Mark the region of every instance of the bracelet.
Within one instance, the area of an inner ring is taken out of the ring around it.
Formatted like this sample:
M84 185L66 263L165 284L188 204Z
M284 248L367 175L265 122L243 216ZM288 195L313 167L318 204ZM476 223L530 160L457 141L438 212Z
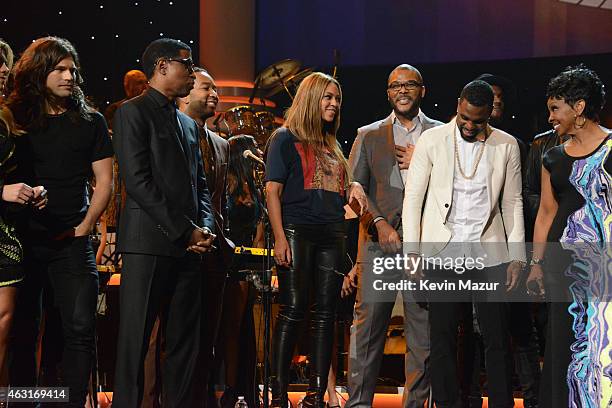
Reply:
M531 266L538 265L542 265L544 260L540 258L534 257L531 260L529 265Z

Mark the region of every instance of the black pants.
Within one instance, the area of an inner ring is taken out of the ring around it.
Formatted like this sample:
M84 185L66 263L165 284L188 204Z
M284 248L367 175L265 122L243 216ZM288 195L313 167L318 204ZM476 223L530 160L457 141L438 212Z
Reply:
M566 407L570 405L569 397L568 371L572 358L573 352L571 348L576 341L576 334L574 330L574 317L570 314L569 309L572 304L569 287L576 281L566 275L567 269L572 263L571 252L567 251L561 251L552 256L548 256L544 272L548 317L546 331L546 342L539 397L539 407L546 408Z
M163 407L194 407L194 374L197 361L200 336L201 284L200 257L190 253L180 258L138 254L123 254L123 269L120 290L120 318L115 378L113 406L128 408L139 407L143 396L144 368L144 361L152 328L163 304L167 304L166 318L161 320L163 325L161 332L166 334L165 341L165 355L162 370Z
M61 385L69 387L70 406L83 407L91 372L95 346L95 318L98 290L98 277L93 249L89 237L79 237L56 241L46 241L27 244L25 251L26 280L19 293L11 349L10 381L13 386L33 386L37 383L36 364L36 351L42 305L42 293L44 282L48 279L52 287L54 295L54 302L60 313L64 343L61 365Z
M272 360L272 374L281 384L281 393L286 392L290 364L300 325L304 318L310 299L309 295L312 290L313 301L310 305L310 348L311 378L319 378L319 385L324 393L330 365L334 331L335 310L343 279L342 268L346 237L344 222L324 225L285 225L284 230L292 253L292 264L290 268L278 268L278 274L280 297L280 308L274 334Z
M508 408L514 405L511 380L512 362L509 343L508 311L506 302L483 302L480 294L464 292L465 301L441 302L439 298L429 303L431 352L430 356L431 372L431 383L434 402L438 408L457 408L462 407L460 387L457 372L457 336L459 323L462 317L463 308L470 306L474 300L484 345L488 384L489 408ZM479 280L479 275L488 274L488 281L505 282L506 264L497 267L465 272L460 278ZM453 271L446 273L430 273L431 280L449 281L456 280L457 276Z
M196 368L196 375L199 389L201 390L201 400L198 406L207 407L209 401L207 397L211 394L214 395L214 389L209 389L209 385L213 371L215 354L214 356L213 350L218 337L226 282L227 268L218 252L204 255L201 265L202 277L201 288L202 286L202 307L198 364Z

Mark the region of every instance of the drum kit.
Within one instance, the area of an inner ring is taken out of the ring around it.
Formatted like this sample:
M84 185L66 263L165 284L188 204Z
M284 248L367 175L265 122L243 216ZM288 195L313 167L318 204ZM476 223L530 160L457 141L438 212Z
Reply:
M225 129L221 129L220 133L227 137L241 134L252 135L260 146L264 146L271 135L278 126L282 124L282 119L278 118L266 107L264 102L262 109L258 109L258 105L251 104L258 95L263 101L263 97L270 97L285 92L292 101L301 81L314 71L308 67L300 71L301 65L299 61L291 59L285 59L269 66L258 74L248 105L235 106L220 115L218 119L222 119Z

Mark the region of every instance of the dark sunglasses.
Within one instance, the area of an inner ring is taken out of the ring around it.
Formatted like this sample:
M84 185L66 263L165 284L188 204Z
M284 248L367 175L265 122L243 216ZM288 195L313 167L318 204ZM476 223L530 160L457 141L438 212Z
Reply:
M155 65L156 66L161 60L165 60L170 62L175 61L173 62L178 62L184 65L187 70L191 73L194 72L194 63L192 59L190 58L184 58L186 59L173 58L161 57L156 60Z

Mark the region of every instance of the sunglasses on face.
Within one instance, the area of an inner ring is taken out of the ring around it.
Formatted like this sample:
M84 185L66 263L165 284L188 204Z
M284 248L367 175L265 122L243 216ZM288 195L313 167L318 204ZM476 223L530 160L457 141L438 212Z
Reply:
M160 62L158 61L164 60L170 62L177 62L182 64L190 73L194 72L194 63L192 59L190 58L186 58L182 59L178 58L173 58L161 57L156 61L155 66Z

